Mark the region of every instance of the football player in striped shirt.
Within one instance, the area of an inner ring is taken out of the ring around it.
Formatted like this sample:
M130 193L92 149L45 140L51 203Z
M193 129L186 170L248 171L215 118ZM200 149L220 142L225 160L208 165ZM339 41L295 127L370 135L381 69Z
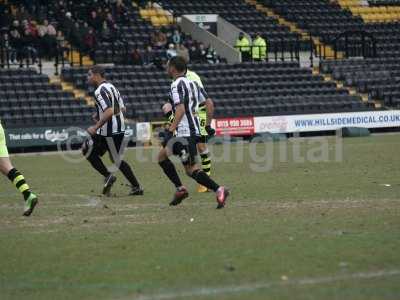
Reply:
M211 172L212 162L210 157L210 153L207 146L207 142L209 138L215 135L215 131L209 124L207 127L207 111L206 107L203 102L198 108L197 114L200 124L200 134L199 141L197 145L197 149L200 155L203 170L206 174L210 176ZM167 126L169 126L173 123L174 116L171 103L168 102L163 105L162 109L165 116L167 120ZM198 74L191 70L187 70L186 76L189 80L197 82L200 87L204 88L202 81ZM198 192L201 193L208 192L208 189L202 185L198 185ZM213 105L212 99L208 99L212 105Z
M123 114L126 110L123 100L119 92L114 85L106 81L104 68L97 66L93 66L88 73L88 83L96 87L95 93L95 97L97 113L94 119L96 123L86 130L90 134L91 138L86 140L82 148L83 153L94 169L104 176L104 181L103 194L109 196L112 187L117 179L106 167L100 158L108 151L111 161L116 164L119 169L131 185L131 190L130 195L134 196L139 195L143 195L143 190L128 163L122 159L124 151L125 123Z
M187 190L183 185L176 170L174 165L169 158L170 155L175 155L179 157L185 168L186 173L198 183L215 192L218 209L223 208L229 195L229 190L213 181L198 165L196 161L197 154L197 144L199 140L200 132L200 126L197 114L198 106L204 103L207 111L207 126L212 118L212 106L204 89L199 86L197 82L189 80L186 76L187 68L185 60L181 57L177 56L172 58L168 63L168 73L174 80L171 86L171 97L173 101L173 108L174 116L172 124L164 132L162 144L163 148L160 150L158 158L159 164L168 178L176 186L176 191L170 205L175 206L179 204L190 195Z
M24 211L23 216L30 216L38 202L38 197L32 192L23 175L13 166L9 157L8 151L6 143L4 131L0 122L0 172L8 177L8 178L24 197L25 203Z

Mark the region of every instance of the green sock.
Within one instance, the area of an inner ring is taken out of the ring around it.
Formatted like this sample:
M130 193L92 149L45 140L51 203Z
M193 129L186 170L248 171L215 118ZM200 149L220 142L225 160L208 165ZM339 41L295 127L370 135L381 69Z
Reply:
M202 165L202 169L209 177L211 174L211 160L210 155L208 151L207 151L204 153L200 154Z

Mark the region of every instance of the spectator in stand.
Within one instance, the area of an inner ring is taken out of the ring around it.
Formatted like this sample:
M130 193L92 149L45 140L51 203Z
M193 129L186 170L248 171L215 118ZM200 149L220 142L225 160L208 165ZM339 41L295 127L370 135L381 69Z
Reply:
M193 42L189 50L189 56L191 61L195 63L201 62L201 55L199 50Z
M56 39L57 43L57 46L59 50L62 54L62 56L65 52L67 57L69 56L69 49L67 41L66 41L62 31L60 29L58 32L57 30L57 35Z
M42 24L38 26L38 31L39 41L41 52L46 57L50 58L55 56L56 36L56 31L53 25L49 24L48 20L44 20L43 24Z
M175 48L175 46L172 42L171 45L170 43L167 52L166 50L166 55L168 60L176 56L177 56L177 52Z
M109 41L108 42L112 40L112 33L109 27L108 26L106 21L104 21L103 24L101 32L101 39L105 41Z
M64 17L61 20L61 26L67 38L71 40L73 38L73 34L75 26L74 21L73 21L71 12L66 12Z
M89 20L88 21L89 25L97 31L100 31L102 27L102 23L103 23L101 18L94 9L93 11L92 9Z
M28 59L30 58L32 63L32 64L36 62L38 53L37 47L38 49L38 32L36 24L36 22L29 22L28 20L24 20L22 23L23 29L22 41L23 53L24 57Z
M48 35L56 37L57 32L56 27L54 24L49 23L47 29Z
M39 38L42 38L47 35L47 29L48 21L46 20L44 20L43 24L39 24L37 28L38 28L38 34Z
M132 63L134 65L142 65L143 63L142 55L141 54L139 50L137 45L135 45L131 53Z
M165 48L166 44L167 44L167 40L166 35L159 30L157 30L152 34L151 38L152 46L159 49Z
M115 26L115 21L111 13L109 13L111 12L107 13L106 19L105 22L106 22L108 27L110 28L114 28Z
M19 21L14 21L12 29L11 29L9 37L11 49L12 48L16 50L16 58L17 60L21 60L23 55L22 54L23 42L22 37L18 29L19 28L14 25L19 23L17 22Z
M252 49L252 57L254 61L265 61L267 57L267 44L265 39L263 38L262 37L260 33L257 33L253 42Z
M219 59L215 50L210 45L207 50L206 58L208 63L213 64L219 63Z
M80 29L81 31L81 33L83 37L84 38L89 31L89 30L94 28L90 27L88 23L86 22L84 22Z
M184 58L186 62L189 62L190 61L189 50L182 44L178 44L177 47L177 56L180 56Z
M83 41L84 47L84 51L90 55L92 57L93 57L95 49L96 43L96 37L94 32L92 28L91 27L84 37Z
M148 45L146 48L146 50L143 56L143 63L146 65L155 63L154 62L155 58L155 54L153 49L151 45Z
M13 19L13 18L8 8L6 6L1 13L0 11L0 28L4 28L9 26L11 23Z
M235 47L237 49L241 52L242 56L242 61L246 62L251 60L251 44L249 40L244 34L243 32L240 32L238 38L236 42Z
M128 21L127 10L122 0L117 0L115 7L114 13L117 19L117 21L124 23Z
M36 38L38 37L38 30L36 21L32 21L24 20L22 23L24 30L25 35L28 35L35 39Z
M182 36L179 30L175 29L173 34L172 37L172 42L176 45L181 44L182 42Z
M2 61L6 61L8 60L12 63L14 63L15 62L17 58L17 54L15 49L12 47L9 34L5 32L0 40L0 47L1 47L6 50L3 54Z
M199 48L200 62L203 63L207 62L207 50L202 42L201 44L200 42L199 47Z
M19 21L26 20L29 18L29 13L28 13L23 5L19 5L21 6L17 7L15 14L14 12L15 17L16 15Z
M173 43L172 37L173 35L173 33L169 28L163 27L162 26L161 31L164 35L165 34L167 41L166 45L170 45L168 44Z
M75 22L74 28L73 28L70 39L73 45L77 47L80 47L83 39L82 29L79 23L80 22Z

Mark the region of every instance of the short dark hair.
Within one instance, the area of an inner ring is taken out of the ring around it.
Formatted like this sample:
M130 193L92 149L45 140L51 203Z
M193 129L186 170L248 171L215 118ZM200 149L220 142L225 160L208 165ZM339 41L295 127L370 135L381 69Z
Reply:
M173 66L176 70L176 71L181 72L186 72L187 70L187 66L186 62L184 58L180 56L175 56L169 60L169 66Z
M98 65L95 65L91 67L90 70L93 74L98 74L102 77L104 78L105 76L105 69L102 67Z

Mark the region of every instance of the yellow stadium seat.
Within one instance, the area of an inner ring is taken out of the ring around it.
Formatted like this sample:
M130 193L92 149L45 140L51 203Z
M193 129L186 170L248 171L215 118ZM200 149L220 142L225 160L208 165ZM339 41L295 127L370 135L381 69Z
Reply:
M146 19L147 18L149 18L149 14L147 9L140 9L140 11L139 11L141 16Z
M148 12L150 17L157 16L157 11L154 9L148 9Z
M160 16L159 19L161 25L168 25L169 23L167 17L163 16Z
M152 16L151 19L151 23L155 26L160 26L161 24L160 19L156 16Z
M387 7L385 6L380 6L378 7L381 14L382 13L386 13L387 11Z
M158 8L157 10L156 8L156 12L157 16L164 16L166 12L162 9Z

